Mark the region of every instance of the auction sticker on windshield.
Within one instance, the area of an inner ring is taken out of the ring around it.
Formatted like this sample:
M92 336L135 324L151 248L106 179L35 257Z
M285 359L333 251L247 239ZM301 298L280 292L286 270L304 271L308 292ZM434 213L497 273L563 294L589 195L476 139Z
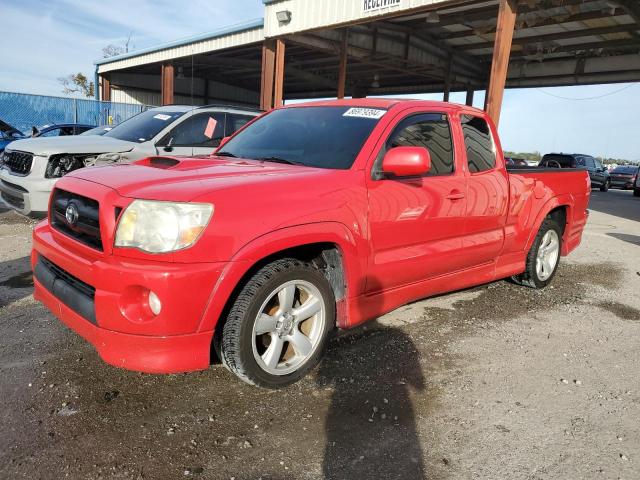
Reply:
M342 116L349 117L367 118L374 119L380 119L386 112L386 110L380 109L363 108L359 107L353 107L346 111Z
M166 121L172 117L170 115L162 114L157 114L152 118L158 119L164 121Z

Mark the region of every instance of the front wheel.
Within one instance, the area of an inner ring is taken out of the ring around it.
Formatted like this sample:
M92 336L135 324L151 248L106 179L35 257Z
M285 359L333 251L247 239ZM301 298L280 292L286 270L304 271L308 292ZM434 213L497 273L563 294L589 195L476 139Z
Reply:
M609 190L610 186L610 180L606 180L602 185L600 188L601 193L602 192L606 192Z
M245 382L265 388L280 388L296 382L319 363L330 332L335 324L335 298L330 284L321 272L308 263L293 259L283 259L272 262L260 269L246 284L238 295L230 311L222 332L221 355L224 365L233 373Z
M562 230L556 221L549 217L547 217L542 224L535 239L531 249L528 253L525 272L513 278L518 283L533 288L541 289L547 286L551 281L556 272L559 262L561 249L562 235Z
M640 197L640 188L634 188L633 193L634 196L639 197Z

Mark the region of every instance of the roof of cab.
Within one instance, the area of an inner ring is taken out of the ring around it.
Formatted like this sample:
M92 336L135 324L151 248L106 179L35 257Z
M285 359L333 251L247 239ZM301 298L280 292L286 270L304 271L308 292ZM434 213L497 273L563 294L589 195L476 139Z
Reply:
M444 108L473 111L484 114L482 110L470 106L447 102L417 99L379 98L350 98L352 99L327 100L315 101L291 104L286 105L285 108L315 106L344 106L368 108L377 108L390 109L396 106L401 106L408 107L413 105L435 110Z

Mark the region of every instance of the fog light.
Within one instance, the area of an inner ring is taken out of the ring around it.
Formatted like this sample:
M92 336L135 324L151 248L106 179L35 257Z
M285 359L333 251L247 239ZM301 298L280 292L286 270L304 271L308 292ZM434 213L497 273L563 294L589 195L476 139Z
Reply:
M158 316L161 311L162 305L160 300L156 294L152 291L150 291L148 297L149 306L154 315Z

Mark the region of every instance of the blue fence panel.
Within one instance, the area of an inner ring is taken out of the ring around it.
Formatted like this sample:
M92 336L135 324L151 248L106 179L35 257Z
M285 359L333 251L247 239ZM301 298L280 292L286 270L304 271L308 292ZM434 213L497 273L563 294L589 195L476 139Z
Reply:
M40 127L44 125L49 125L63 123L77 123L97 125L115 125L149 108L145 105L129 104L97 101L90 99L79 99L5 92L0 91L0 119L28 135L32 126Z

